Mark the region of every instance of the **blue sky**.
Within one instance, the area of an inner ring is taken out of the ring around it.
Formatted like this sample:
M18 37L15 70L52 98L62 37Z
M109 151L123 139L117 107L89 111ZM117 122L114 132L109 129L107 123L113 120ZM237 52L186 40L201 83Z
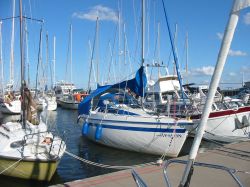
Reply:
M49 49L49 61L51 64L53 57L53 37L56 36L56 80L70 80L69 74L70 70L67 52L69 44L69 32L70 24L72 24L72 33L73 37L72 42L72 80L79 87L87 88L91 53L93 47L97 15L99 15L99 20L98 38L95 47L95 52L93 56L95 70L92 71L91 84L94 85L98 76L99 83L117 81L122 79L136 71L140 64L141 39L141 28L140 24L141 6L139 0L69 0L23 0L23 11L26 16L44 20L43 30L42 53L42 62L46 63L46 32L48 33ZM188 76L184 76L184 82L193 82L201 84L209 82L216 62L223 34L233 2L232 0L191 0L187 1L179 0L165 0L165 2L171 27L171 33L175 31L175 24L177 24L177 35L176 44L181 70L184 71L185 65L185 37L188 32L189 47L188 58ZM168 67L170 73L173 73L172 57L171 55L170 44L165 20L161 0L146 0L146 21L146 34L145 55L147 64L152 64L152 62L158 60ZM246 9L240 13L240 17L231 48L224 70L222 77L221 82L226 83L241 83L243 72L245 81L250 81L250 9ZM27 20L28 36L28 44L30 68L30 75L33 86L35 81L36 68L38 59L39 37L39 30L41 25L38 22ZM11 21L3 21L2 27L3 43L3 60L5 68L5 82L9 79L10 44L11 38ZM20 72L19 33L19 24L17 18L15 26L15 82L19 83ZM12 0L2 0L0 3L0 17L3 18L12 16ZM156 46L157 38L157 26L159 22L160 28L160 39L159 50ZM120 35L118 31L118 9L120 13ZM19 1L16 0L16 15L19 15ZM238 87L242 85L223 84L224 87ZM48 82L51 78L49 71L45 72ZM97 77L96 66L99 61L99 72ZM126 38L126 44L124 44L124 38ZM108 76L109 68L111 74Z

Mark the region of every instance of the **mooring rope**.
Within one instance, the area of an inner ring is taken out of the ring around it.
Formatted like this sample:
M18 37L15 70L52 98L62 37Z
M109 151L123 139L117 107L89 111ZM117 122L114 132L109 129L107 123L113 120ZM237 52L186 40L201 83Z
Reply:
M156 162L151 162L137 165L125 166L115 166L103 164L98 163L87 160L80 157L74 154L67 151L65 151L65 153L74 158L78 160L87 164L99 167L111 169L116 169L120 170L125 169L132 169L138 167L147 166L156 164Z
M0 175L4 173L6 171L11 168L15 165L17 164L22 160L23 160L24 157L20 158L19 160L12 164L8 167L2 171L1 171Z

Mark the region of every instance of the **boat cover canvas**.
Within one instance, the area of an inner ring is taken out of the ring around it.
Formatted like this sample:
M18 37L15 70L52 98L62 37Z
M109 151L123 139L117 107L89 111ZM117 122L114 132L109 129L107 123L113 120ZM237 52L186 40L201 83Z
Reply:
M144 92L146 85L147 81L143 66L141 66L137 72L135 76L135 78L111 85L100 86L83 100L79 105L78 107L78 111L79 115L85 114L88 115L91 108L91 101L96 103L93 99L97 101L100 96L105 93L113 89L129 89L137 95L142 97L144 96Z

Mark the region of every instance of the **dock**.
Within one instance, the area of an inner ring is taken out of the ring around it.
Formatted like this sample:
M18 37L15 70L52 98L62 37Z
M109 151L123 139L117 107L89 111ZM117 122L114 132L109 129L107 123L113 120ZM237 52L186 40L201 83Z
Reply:
M210 164L214 164L227 167L236 170L235 174L239 179L240 181L245 187L250 186L250 141L246 141L248 142L243 142L230 144L200 153L197 155L196 162L198 162ZM131 173L131 170L124 170L120 171L98 176L70 182L63 184L52 185L55 187L65 187L63 186L72 187L136 187L136 184ZM225 171L216 169L197 166L195 166L191 181L190 186L214 187L218 186L219 187L223 186L232 187L238 186L234 179L232 178L230 174ZM163 166L151 165L149 166L141 167L134 169L148 186L166 187L166 184L163 173ZM171 186L178 186L182 177L185 166L184 164L176 163L171 163L167 168L168 176L171 182ZM188 156L184 156L173 160L187 160Z

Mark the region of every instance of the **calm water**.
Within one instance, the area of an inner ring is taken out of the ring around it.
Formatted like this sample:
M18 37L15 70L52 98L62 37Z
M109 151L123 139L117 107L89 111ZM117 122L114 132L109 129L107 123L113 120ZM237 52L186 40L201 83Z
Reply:
M159 158L159 156L155 156L119 150L96 144L88 140L81 135L81 125L77 124L77 111L70 110L66 110L59 108L55 111L49 112L49 116L51 127L55 127L61 134L65 131L67 132L67 151L79 156L83 158L94 162L111 165L132 165L155 161ZM52 179L49 183L44 183L33 181L23 180L2 176L0 176L0 182L1 186L9 186L7 187L15 186L19 187L36 186L46 186L54 184L62 183L74 180L86 178L103 174L113 172L118 170L111 169L107 169L88 165L69 156L70 155L65 154L61 160L56 172ZM192 140L189 139L185 146L187 148L180 153L183 155L188 153ZM210 143L203 142L202 148L205 149L216 146ZM14 118L18 118L18 116L4 116L3 120L8 121Z

